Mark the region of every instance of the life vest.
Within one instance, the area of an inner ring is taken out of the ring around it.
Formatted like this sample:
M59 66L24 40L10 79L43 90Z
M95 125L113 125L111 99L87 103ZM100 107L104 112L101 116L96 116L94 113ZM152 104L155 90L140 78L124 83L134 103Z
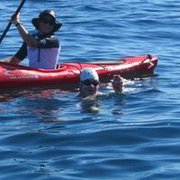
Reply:
M60 51L61 47L60 47L58 38L53 35L51 35L44 37L40 37L36 35L35 38L39 41L39 45L38 48L34 48L34 47L27 46L27 54L29 61L29 65L30 67L48 69L55 69L57 65L58 60L60 53Z

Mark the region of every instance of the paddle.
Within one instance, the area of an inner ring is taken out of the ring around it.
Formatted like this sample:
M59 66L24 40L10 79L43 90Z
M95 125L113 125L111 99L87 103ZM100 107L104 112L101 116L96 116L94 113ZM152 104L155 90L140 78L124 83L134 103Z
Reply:
M6 28L0 38L0 43L1 43L5 36L11 26L11 24L13 23L9 22ZM26 0L21 0L21 2L17 9L16 10L14 14L14 19L20 11L24 4Z

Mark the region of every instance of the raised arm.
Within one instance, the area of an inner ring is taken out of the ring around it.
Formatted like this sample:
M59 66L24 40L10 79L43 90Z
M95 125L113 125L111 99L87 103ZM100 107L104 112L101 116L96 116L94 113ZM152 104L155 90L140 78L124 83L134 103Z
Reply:
M29 34L28 30L24 27L20 21L20 13L18 13L18 14L15 19L14 17L13 20L11 22L16 26L18 30L20 35L24 41L28 46L37 48L39 43L38 42L33 36Z

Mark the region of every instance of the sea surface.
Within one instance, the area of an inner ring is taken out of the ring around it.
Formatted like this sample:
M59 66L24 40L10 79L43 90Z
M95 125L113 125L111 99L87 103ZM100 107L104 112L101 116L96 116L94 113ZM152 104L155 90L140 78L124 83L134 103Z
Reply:
M76 92L66 91L59 89L41 89L4 92L0 94L0 180L12 179L16 180L60 180L120 180L160 180L178 180L180 176L180 61L180 0L72 0L27 0L21 12L21 21L29 31L34 29L31 23L31 19L38 16L39 12L45 9L52 9L56 11L57 17L63 24L61 30L57 33L61 41L62 49L59 62L65 62L76 61L80 62L107 61L121 57L148 54L158 55L159 62L155 72L156 76L150 77L142 80L124 81L124 94L114 94L110 86L100 89L107 94L97 99L90 110L87 104L78 97ZM15 53L21 45L22 41L16 29L12 26L0 46L0 59L7 58ZM0 6L0 32L2 33L7 25L9 19L19 4L20 0L3 0ZM22 63L27 65L27 59Z

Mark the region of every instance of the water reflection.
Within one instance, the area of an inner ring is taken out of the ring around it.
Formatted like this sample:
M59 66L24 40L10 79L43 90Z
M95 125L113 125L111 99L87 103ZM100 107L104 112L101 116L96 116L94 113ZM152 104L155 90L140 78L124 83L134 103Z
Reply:
M101 86L101 90L103 94L95 99L84 100L79 97L77 92L69 91L65 91L58 89L38 89L17 91L4 92L0 94L0 108L1 114L17 115L23 118L31 117L35 120L42 122L52 122L77 120L81 120L85 117L82 116L87 116L91 114L103 116L112 114L115 115L120 116L124 115L124 107L127 103L127 101L131 101L131 106L140 98L147 95L144 92L151 93L155 87L151 79L146 79L144 80L132 81L128 81L124 82L124 88L123 93L118 94L113 92L112 87L106 84ZM11 106L11 109L6 107ZM135 100L132 101L133 96Z
M97 99L91 99L93 100L89 99L84 99L86 100L82 100L81 105L82 111L80 112L93 113L95 114L99 113L101 109L101 105L99 100Z
M11 103L12 107L11 112L12 115L12 112L29 116L34 117L32 118L37 119L40 121L44 121L53 122L59 120L57 119L61 111L62 105L65 106L66 104L66 97L63 97L63 91L56 89L46 89L44 90L32 90L16 91L12 91L8 93L1 93L0 97L1 107L7 103Z

